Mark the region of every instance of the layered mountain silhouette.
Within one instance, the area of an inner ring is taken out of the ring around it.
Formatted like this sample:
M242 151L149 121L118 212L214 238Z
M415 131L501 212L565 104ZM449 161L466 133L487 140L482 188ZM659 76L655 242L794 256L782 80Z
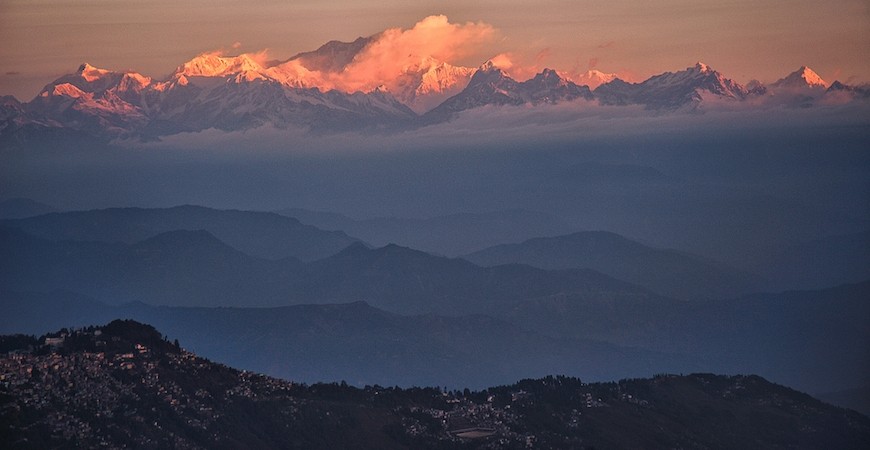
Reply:
M0 220L5 219L16 219L29 217L55 212L55 207L26 198L12 198L6 200L0 201Z
M753 270L772 280L778 280L777 289L818 289L834 284L853 283L870 278L870 230L851 234L830 236L806 242L796 243L758 258L753 265Z
M475 73L464 90L458 94L448 99L427 113L423 118L428 122L437 122L449 119L454 113L490 105L497 106L509 105L514 106L529 104L533 105L558 103L580 99L593 100L592 90L585 86L579 86L561 76L553 70L546 69L531 79L521 82L514 80L505 72L490 61L480 67Z
M492 247L464 256L468 260L486 266L517 263L553 270L575 268L589 268L645 287L668 296L685 299L726 298L757 291L763 288L764 284L760 277L693 255L672 250L654 248L632 241L614 233L595 231L545 238L535 238L516 244L508 244Z
M532 240L482 251L468 258L508 258L485 268L463 259L438 256L393 244L372 249L342 233L323 231L276 214L180 207L163 209L115 209L49 214L0 222L0 313L4 332L39 332L47 327L76 326L124 317L140 318L183 337L207 356L271 374L316 379L350 379L350 373L366 374L356 381L386 383L438 383L438 377L460 383L491 383L486 375L501 374L503 381L548 372L583 374L605 379L652 372L706 370L733 373L755 372L818 393L859 387L867 370L866 282L832 289L736 297L753 288L754 277L690 254L649 247L610 233L588 232ZM294 236L307 239L310 259L302 259ZM267 237L277 244L264 255L257 239ZM847 248L865 237L848 235L836 240ZM839 247L822 242L814 245L837 254ZM336 237L350 243L333 251Z
M392 243L444 256L457 256L495 245L517 242L534 237L560 235L572 231L571 227L562 219L551 214L520 209L506 210L478 213L460 213L424 218L382 217L366 219L355 219L341 214L297 208L286 208L275 212L297 219L301 222L327 230L341 230L370 244L379 247Z
M750 93L745 87L731 80L701 62L681 72L669 72L654 76L640 83L635 84L627 83L617 80L599 86L595 92L596 96L602 103L619 105L638 104L653 108L676 108L700 103L706 95L713 95L717 97L735 100L745 99Z
M399 315L363 302L266 308L186 307L158 307L137 303L112 306L75 293L60 291L41 293L0 290L0 309L6 319L0 325L1 333L38 333L61 326L82 326L123 317L152 323L185 342L187 347L203 355L241 368L304 381L346 380L354 384L449 384L478 387L526 376L538 376L552 372L603 380L652 372L704 370L727 373L758 373L772 380L812 392L829 392L863 385L868 368L867 331L862 320L869 311L864 299L868 282L829 289L766 294L715 303L690 303L627 292L621 294L559 293L487 310L487 314L456 315L428 314Z
M337 303L362 300L389 311L405 314L431 312L449 315L480 313L506 307L516 301L562 292L611 296L624 292L653 297L648 291L590 270L548 271L528 266L512 265L484 268L460 259L445 258L394 245L371 250L358 242L332 256L305 264L294 259L268 260L248 256L226 245L206 231L176 231L166 232L134 244L63 240L57 241L32 236L15 228L3 228L0 243L5 270L0 275L2 288L23 291L46 291L54 289L72 289L110 302L139 301L154 304L196 306L214 305L233 306L268 306L305 303Z
M5 221L5 225L21 229L34 236L52 240L61 240L135 243L168 231L185 230L206 230L229 245L252 256L271 259L277 259L290 257L305 260L314 260L334 254L357 240L339 231L325 231L309 225L305 225L292 218L272 213L231 210L218 210L198 206L186 205L177 207L157 209L131 208L117 208L49 214L17 220Z

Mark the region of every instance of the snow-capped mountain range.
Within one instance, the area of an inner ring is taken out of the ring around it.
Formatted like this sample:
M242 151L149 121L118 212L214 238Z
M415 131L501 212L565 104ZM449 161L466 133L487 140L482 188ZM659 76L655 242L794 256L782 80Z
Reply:
M374 41L370 38L360 38L352 42L331 41L314 51L301 53L283 61L265 61L265 55L251 54L228 56L205 52L180 66L168 77L159 81L137 73L106 70L83 64L74 72L49 83L31 102L23 103L7 95L0 103L0 135L5 139L25 139L34 133L60 130L77 132L106 139L125 138L151 139L182 132L194 132L212 128L229 131L250 129L268 125L278 128L299 127L317 132L356 130L402 130L456 119L460 112L489 105L504 107L575 102L609 105L639 105L652 110L696 110L710 101L742 102L753 99L784 105L810 106L829 97L841 102L870 98L870 90L865 86L849 86L837 81L830 85L806 66L767 86L754 81L743 87L701 62L682 71L659 74L639 83L629 83L612 75L593 70L574 77L576 82L549 68L524 81L515 80L489 60L477 68L456 66L424 54L397 72L384 74L367 67L360 68L360 56ZM376 74L371 79L362 76L370 72Z

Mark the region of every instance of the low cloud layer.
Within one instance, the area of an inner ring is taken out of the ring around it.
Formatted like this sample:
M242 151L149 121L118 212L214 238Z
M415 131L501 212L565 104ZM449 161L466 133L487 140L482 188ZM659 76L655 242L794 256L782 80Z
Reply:
M213 129L164 137L160 142L143 143L135 141L122 144L127 147L157 150L184 149L223 153L232 158L253 156L282 158L294 154L326 154L412 152L417 150L440 149L465 151L469 148L512 148L526 145L535 146L544 143L618 139L630 139L690 133L696 135L755 133L779 129L828 129L868 127L868 105L862 102L843 104L821 104L808 109L774 105L762 106L731 101L707 102L699 109L664 113L645 109L641 106L606 106L594 101L577 100L553 105L523 106L487 106L462 112L447 122L406 131L380 134L355 132L314 135L301 128L274 128L270 126L239 132L226 132Z

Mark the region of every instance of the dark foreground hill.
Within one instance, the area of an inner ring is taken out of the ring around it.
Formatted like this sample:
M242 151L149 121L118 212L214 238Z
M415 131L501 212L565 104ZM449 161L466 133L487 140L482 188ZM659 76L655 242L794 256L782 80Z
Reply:
M370 386L360 389L340 384L300 384L243 372L200 358L162 337L154 328L132 321L115 321L103 327L66 330L41 337L2 337L5 349L18 348L0 356L0 438L5 448L90 447L121 448L437 448L738 448L861 449L870 446L870 419L857 413L827 405L807 395L753 376L667 375L609 383L586 384L575 378L550 376L477 392L445 392L436 388L399 389Z

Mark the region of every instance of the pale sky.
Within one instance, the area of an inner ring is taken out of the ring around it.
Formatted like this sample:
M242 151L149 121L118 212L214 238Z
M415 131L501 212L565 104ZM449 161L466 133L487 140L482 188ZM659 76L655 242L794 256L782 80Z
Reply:
M506 52L516 64L534 69L549 67L566 71L584 71L593 67L606 72L616 72L638 81L660 72L681 70L701 60L730 78L743 83L755 78L769 83L807 64L829 82L838 80L854 83L870 81L870 3L866 0L727 0L723 1L679 0L636 1L622 0L567 1L469 0L297 1L253 0L238 2L223 0L0 0L0 95L12 94L22 100L30 100L45 84L87 62L98 67L119 70L132 70L157 78L165 77L177 66L202 52L223 49L229 54L267 49L272 57L284 60L297 52L312 50L330 40L350 41L359 36L368 36L390 28L408 28L429 15L445 14L452 23L481 22L495 29L484 42L469 43L471 51L459 60L448 62L476 66L496 55Z

